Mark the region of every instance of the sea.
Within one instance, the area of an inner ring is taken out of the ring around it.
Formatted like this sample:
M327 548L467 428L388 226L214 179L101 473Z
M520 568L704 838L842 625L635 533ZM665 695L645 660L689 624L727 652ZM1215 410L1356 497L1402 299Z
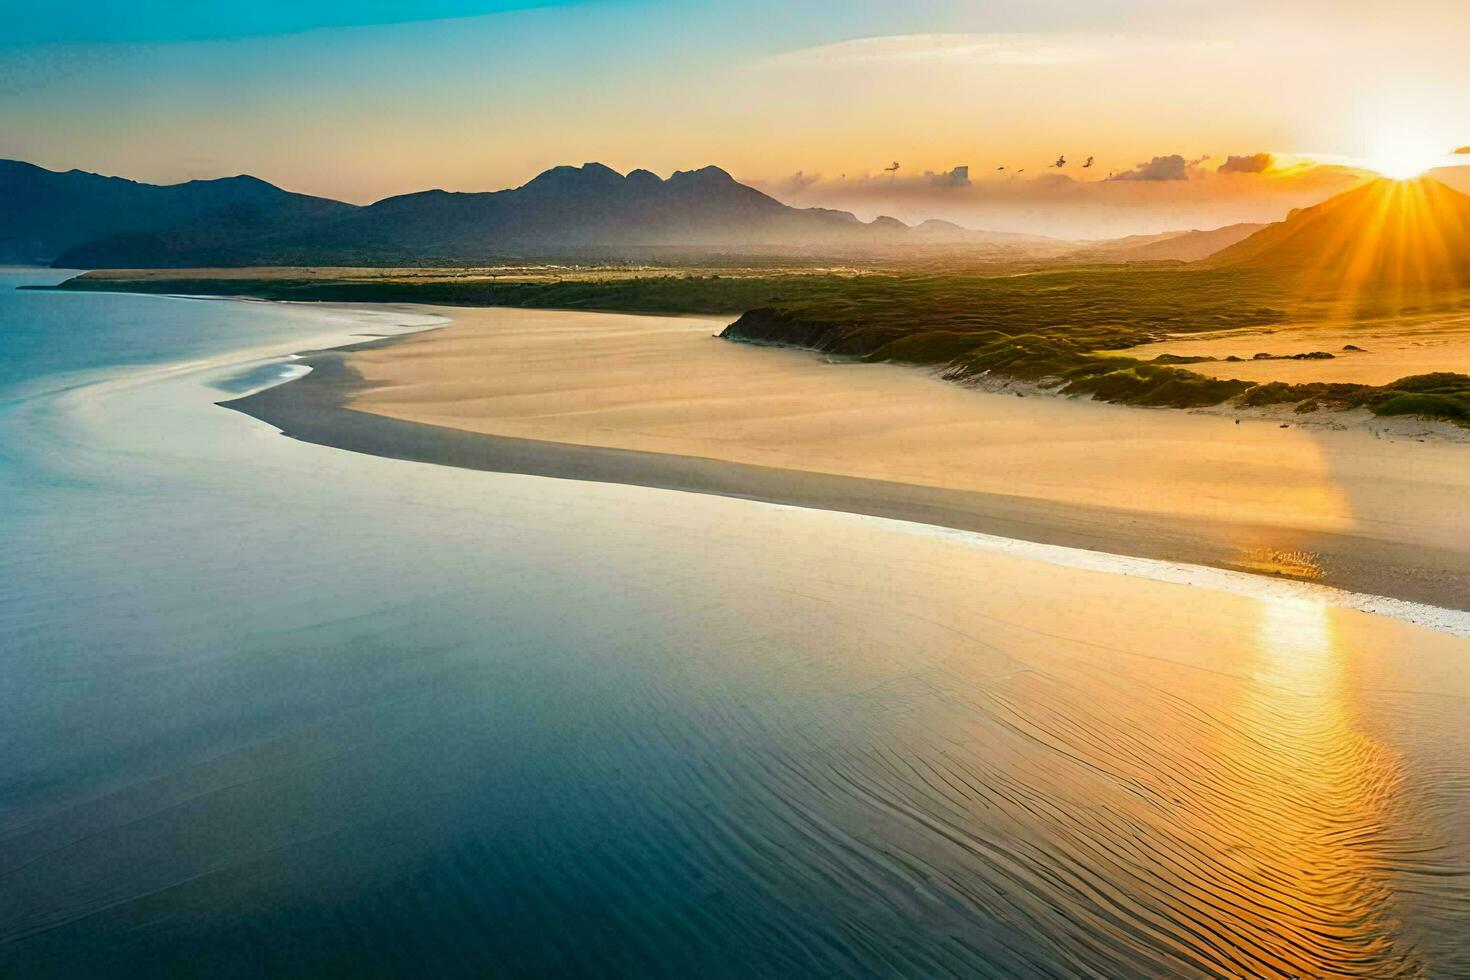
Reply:
M302 375L296 353L445 324L434 311L25 290L66 278L56 270L0 269L0 977L535 976L1470 976L1470 638L1277 584L1077 555L892 521L670 491L445 468L303 444L219 403Z

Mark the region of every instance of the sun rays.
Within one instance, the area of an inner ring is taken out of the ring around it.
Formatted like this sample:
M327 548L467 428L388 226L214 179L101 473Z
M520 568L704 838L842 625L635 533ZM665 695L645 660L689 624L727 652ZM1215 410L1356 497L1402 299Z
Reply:
M1388 313L1416 304L1426 294L1463 287L1470 276L1470 200L1430 177L1398 180L1380 179L1307 212L1288 238L1278 240L1275 257L1299 270L1302 298L1326 303L1331 316L1356 316L1371 308Z

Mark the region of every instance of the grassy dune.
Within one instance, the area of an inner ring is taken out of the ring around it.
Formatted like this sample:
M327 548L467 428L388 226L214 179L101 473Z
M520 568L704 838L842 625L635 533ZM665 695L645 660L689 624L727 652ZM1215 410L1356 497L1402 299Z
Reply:
M800 347L846 356L941 367L949 378L962 382L984 376L1020 380L1109 402L1186 408L1234 402L1246 406L1296 403L1301 411L1362 407L1381 415L1417 415L1470 425L1470 375L1439 373L1406 377L1386 385L1266 383L1203 376L1168 356L1145 361L1120 352L1173 335L1267 326L1331 309L1333 316L1364 317L1465 305L1465 291L1414 294L1357 291L1348 303L1331 294L1305 296L1285 281L1257 271L1163 267L1100 267L997 276L954 274L739 272L731 274L636 275L584 273L560 278L381 276L282 273L259 277L199 275L83 276L63 284L66 289L258 297L294 301L381 302L599 310L662 314L739 314L723 335L733 339Z

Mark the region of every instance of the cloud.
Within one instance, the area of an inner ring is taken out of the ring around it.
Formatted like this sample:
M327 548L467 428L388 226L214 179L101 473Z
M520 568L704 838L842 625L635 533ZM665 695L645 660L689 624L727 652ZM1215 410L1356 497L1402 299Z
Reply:
M924 33L859 38L794 50L763 59L759 64L768 67L870 67L876 65L913 65L926 68L939 64L1010 66L1051 66L1094 62L1149 53L1218 48L1219 43L1105 34L979 33Z
M823 179L820 173L812 174L799 170L783 180L777 182L773 185L789 192L799 191L818 183Z
M1231 173L1254 174L1262 173L1271 168L1275 163L1275 157L1270 152L1259 152L1254 154L1244 155L1229 155L1224 163L1217 168L1217 173Z
M952 170L940 173L931 173L927 175L935 186L946 187L965 187L970 185L971 181L968 165L961 165L953 168Z
M1156 156L1146 163L1140 163L1134 169L1109 176L1109 181L1165 181L1188 180L1191 163L1178 153L1166 156Z
M1237 222L1279 221L1291 208L1313 205L1362 181L1365 172L1346 167L1317 165L1278 167L1264 173L1240 173L1217 179L1213 169L1191 168L1189 159L1178 157L1165 166L1177 175L1181 172L1190 179L1084 179L1044 168L1018 175L970 166L968 185L939 181L955 171L891 175L877 172L824 177L789 192L789 178L750 182L787 203L799 207L824 207L852 211L865 220L880 214L892 215L912 225L936 217L972 228L1046 234L1069 238L1096 238L1194 228L1212 228ZM1149 168L1153 160L1129 173Z
M1457 148L1453 152L1454 155L1470 155L1470 145Z

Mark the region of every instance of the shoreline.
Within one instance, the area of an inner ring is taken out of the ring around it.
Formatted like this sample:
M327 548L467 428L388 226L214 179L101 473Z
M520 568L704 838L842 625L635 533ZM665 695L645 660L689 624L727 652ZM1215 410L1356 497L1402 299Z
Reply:
M1062 395L1057 385L992 372L956 373L954 362L883 358L885 362L927 369L948 383L983 390L1088 400L1132 408L1207 414L1239 420L1273 421L1282 427L1339 431L1357 429L1381 437L1470 443L1470 423L1449 413L1396 411L1379 414L1350 401L1351 392L1332 394L1304 390L1315 385L1361 389L1470 369L1470 315L1455 307L1402 317L1370 317L1341 322L1321 314L1302 315L1277 323L1168 334L1133 347L1090 351L1088 356L1218 353L1240 343L1247 356L1212 356L1165 365L1200 376L1200 382L1269 386L1287 384L1305 388L1290 397L1270 392L1256 402L1233 396L1217 402L1155 402L1082 391ZM729 318L721 338L737 343L864 361L860 354L836 353L789 336L772 339L735 329L751 314L751 298L722 305L702 299L644 298L638 302L594 304L581 295L564 297L565 303L494 291L524 287L604 284L611 270L567 269L556 267L379 268L310 267L84 270L52 285L20 288L331 306L390 307L415 306L464 311L499 309L690 319ZM1260 345L1245 342L1254 336L1298 351L1261 360L1249 354ZM1326 360L1295 359L1303 350L1337 346L1344 341L1371 343L1372 351L1350 343ZM642 282L648 269L621 269L614 279ZM1427 348L1421 337L1428 328L1435 344ZM1141 361L1142 368L1158 367L1150 360ZM653 279L672 278L666 271Z
M219 404L271 425L292 439L363 454L469 469L701 493L895 520L1047 546L1216 569L1277 581L1322 585L1367 598L1379 597L1458 611L1470 610L1470 559L1461 551L1338 531L1291 528L1246 521L1215 520L739 462L714 458L489 434L398 418L350 407L354 396L374 386L349 362L354 354L384 349L447 327L299 354L295 362L311 369L302 376ZM1265 549L1316 555L1321 575L1269 574L1246 556Z

